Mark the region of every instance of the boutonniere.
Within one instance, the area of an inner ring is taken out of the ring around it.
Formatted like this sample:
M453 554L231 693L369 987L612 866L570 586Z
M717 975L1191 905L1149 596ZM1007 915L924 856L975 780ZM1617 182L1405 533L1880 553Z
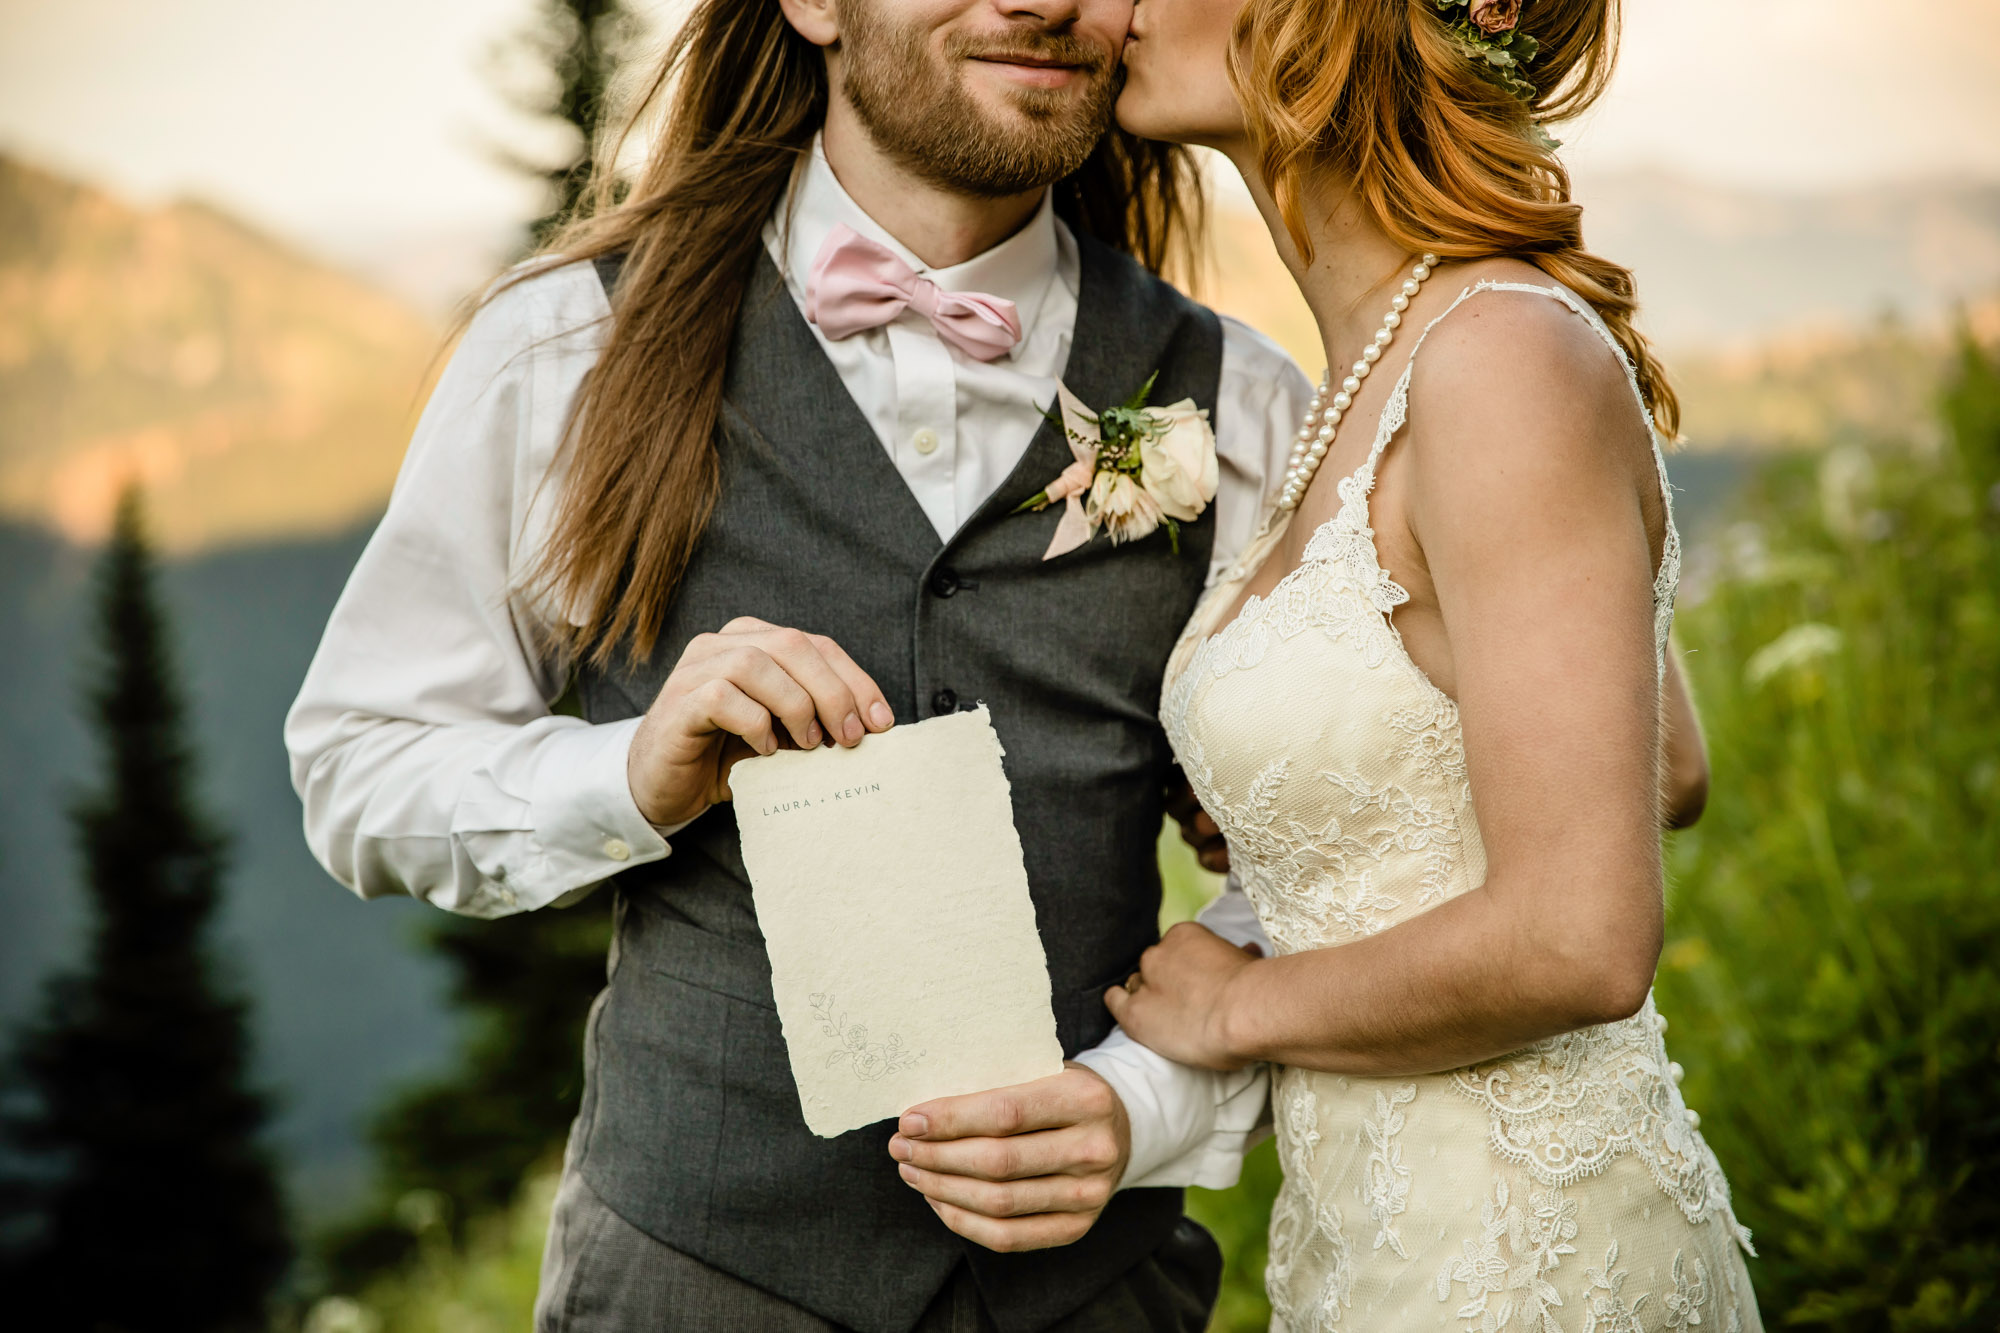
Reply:
M1042 559L1049 560L1088 543L1102 527L1114 544L1141 539L1165 523L1174 552L1179 552L1179 523L1196 520L1216 494L1219 476L1216 448L1206 409L1197 408L1191 398L1158 409L1145 405L1157 376L1157 370L1127 403L1094 413L1058 382L1059 416L1049 415L1061 428L1076 460L1053 481L1013 512L1039 511L1060 500L1067 508Z

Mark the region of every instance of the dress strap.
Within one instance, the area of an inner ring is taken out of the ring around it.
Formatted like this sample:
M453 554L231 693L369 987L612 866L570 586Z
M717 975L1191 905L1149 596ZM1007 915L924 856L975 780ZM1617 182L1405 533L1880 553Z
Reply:
M1470 298L1487 291L1519 292L1545 296L1567 307L1595 331L1617 358L1652 438L1657 445L1657 428L1651 411L1638 380L1636 369L1626 351L1594 308L1565 287L1486 279L1464 289L1447 309L1429 321L1410 353L1404 369L1404 380L1408 378L1415 357L1432 330Z
M1594 308L1564 287L1485 279L1464 289L1445 310L1430 320L1410 350L1399 378L1384 409L1370 454L1357 475L1371 482L1380 459L1396 433L1406 423L1409 385L1416 358L1431 332L1470 298L1489 291L1521 292L1545 296L1567 307L1599 335L1617 358L1647 428L1661 482L1666 485L1666 473L1657 427L1629 356Z
M1672 517L1672 486L1667 471L1659 431L1637 376L1634 363L1595 309L1565 287L1485 279L1463 290L1450 306L1428 322L1409 354L1400 377L1385 408L1376 439L1367 461L1351 480L1363 504L1372 488L1377 464L1388 443L1406 421L1408 389L1415 358L1432 330L1470 298L1487 291L1521 292L1545 296L1567 307L1599 335L1619 361L1646 427L1666 513L1666 527L1663 550L1654 581L1656 648L1661 671L1680 566L1680 539Z

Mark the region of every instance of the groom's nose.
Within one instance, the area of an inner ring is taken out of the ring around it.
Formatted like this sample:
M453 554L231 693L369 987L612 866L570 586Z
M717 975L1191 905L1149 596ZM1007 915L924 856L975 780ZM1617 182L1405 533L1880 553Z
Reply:
M1030 21L1049 29L1078 29L1090 35L1107 35L1119 45L1130 22L1133 0L990 0L996 11L1012 21Z

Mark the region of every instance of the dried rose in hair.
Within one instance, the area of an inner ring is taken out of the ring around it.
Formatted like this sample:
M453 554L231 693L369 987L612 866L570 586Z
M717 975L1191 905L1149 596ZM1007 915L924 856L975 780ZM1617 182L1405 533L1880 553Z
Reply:
M1513 30L1519 20L1522 0L1471 0L1469 18L1472 24L1488 35L1495 35Z

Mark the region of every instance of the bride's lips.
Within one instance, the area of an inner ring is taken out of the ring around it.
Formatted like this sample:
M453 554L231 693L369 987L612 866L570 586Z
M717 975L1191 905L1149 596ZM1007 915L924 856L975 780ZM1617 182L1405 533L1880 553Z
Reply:
M1075 79L1088 73L1087 67L1076 63L1025 54L996 53L971 57L975 61L989 66L1009 79L1030 87L1053 89L1065 87Z

